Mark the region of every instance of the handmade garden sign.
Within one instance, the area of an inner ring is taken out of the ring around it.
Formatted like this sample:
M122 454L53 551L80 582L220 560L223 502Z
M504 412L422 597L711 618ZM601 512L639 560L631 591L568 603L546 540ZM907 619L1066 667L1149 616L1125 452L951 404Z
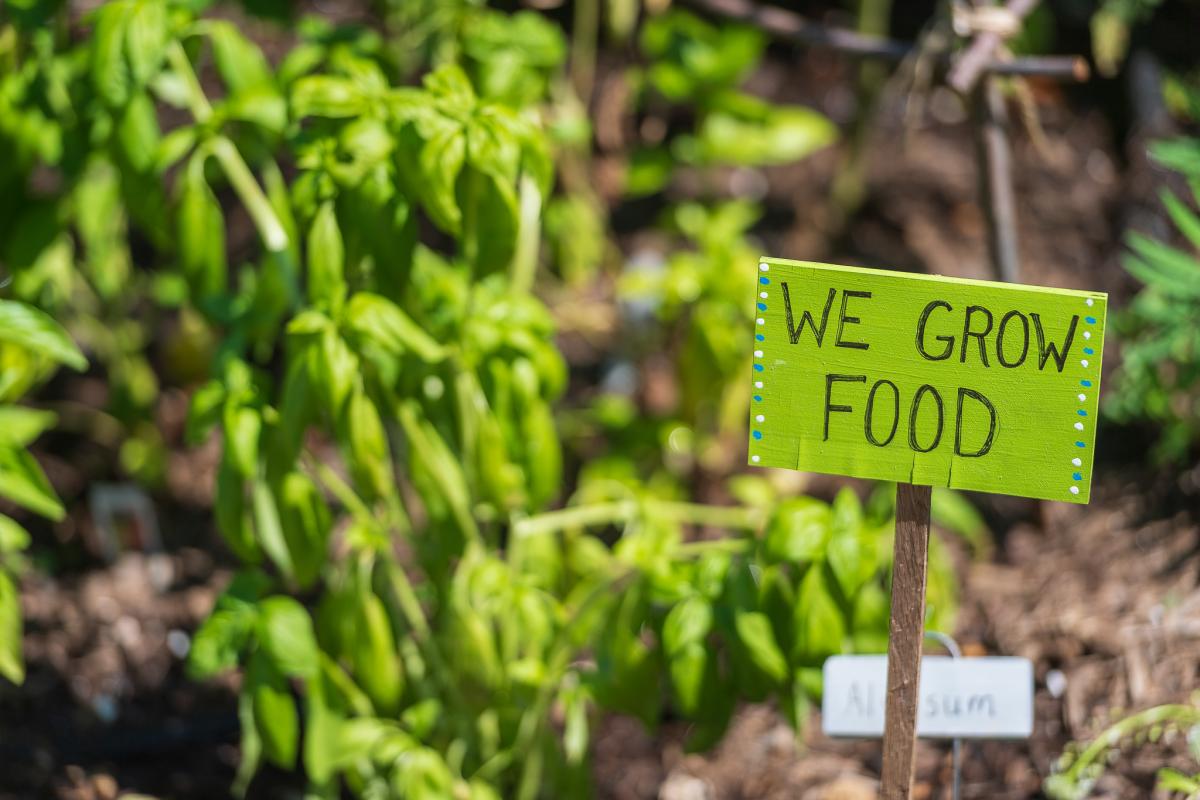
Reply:
M887 800L906 800L912 796L925 604L931 487L941 486L1079 503L1089 502L1107 302L1107 294L763 258L756 270L752 394L748 454L749 464L896 481L897 497L880 796Z
M749 455L751 464L1082 503L1090 496L1107 295L1103 294L763 258L758 273Z

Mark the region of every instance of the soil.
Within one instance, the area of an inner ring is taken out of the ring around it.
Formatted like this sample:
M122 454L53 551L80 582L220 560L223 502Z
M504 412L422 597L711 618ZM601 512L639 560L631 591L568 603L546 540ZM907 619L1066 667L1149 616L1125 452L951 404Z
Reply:
M34 569L22 583L28 680L19 690L0 682L0 799L107 800L127 791L184 799L227 796L237 762L236 679L199 684L185 677L182 664L190 637L229 578L233 564L218 542L208 514L215 450L185 451L178 442L179 396L168 392L163 399L171 456L166 484L157 494L164 553L128 553L105 565L84 544L89 525L83 488L113 477L112 454L52 447L38 453L73 509L66 524L38 532ZM1016 654L1034 660L1036 682L1035 735L1024 743L967 743L963 750L963 798L1032 798L1069 742L1090 738L1121 710L1187 700L1200 681L1200 466L1169 475L1144 463L1145 441L1138 431L1101 429L1100 440L1112 443L1088 507L972 495L990 522L997 545L988 557L972 562L962 553L962 607L955 636L968 654ZM887 103L873 138L865 204L849 226L833 237L826 197L842 150L767 171L765 220L755 232L769 253L971 277L990 277L970 131L953 104L942 98L924 124L908 129L895 102ZM742 708L722 744L708 755L685 754L686 726L669 722L652 735L630 718L605 719L594 746L595 784L599 798L685 800L783 799L854 800L875 796L880 765L879 742L830 740L822 735L816 711L798 737L768 705ZM1023 281L1109 291L1117 308L1135 286L1117 264L1123 225L1132 205L1145 202L1144 176L1128 163L1109 121L1088 98L1067 97L1054 87L1037 87L1038 110L1049 148L1040 150L1024 132L1014 141ZM813 105L844 122L847 106L845 67L818 53L772 60L751 86L762 94ZM1150 798L1156 769L1172 764L1195 769L1179 736L1121 752L1097 787L1099 798ZM921 742L918 752L918 798L949 798L949 744ZM250 797L299 797L296 779L267 771L252 784ZM599 158L595 183L603 193L619 151ZM652 219L635 205L615 209L615 222ZM621 95L601 80L597 96Z

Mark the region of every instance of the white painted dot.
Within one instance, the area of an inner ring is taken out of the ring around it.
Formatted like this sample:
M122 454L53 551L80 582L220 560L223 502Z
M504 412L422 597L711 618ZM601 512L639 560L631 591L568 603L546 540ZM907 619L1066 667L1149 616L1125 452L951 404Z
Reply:
M759 269L764 272L765 272L769 271L769 267L767 264L763 263L759 265Z
M765 421L765 416L761 414L757 415L756 416L756 421L761 422Z
M1080 490L1078 486L1072 485L1069 489L1070 493L1074 495L1078 495Z
M1084 330L1083 335L1085 339L1090 339L1092 335L1090 331L1085 331Z
M1089 366L1089 363L1087 359L1082 359L1080 363L1085 368Z
M1078 396L1079 401L1082 402L1086 401L1086 395L1081 393Z
M754 385L755 385L755 387L760 389L763 388L763 384L764 385L762 381L756 381Z
M762 318L757 318L756 320L756 324L760 326L765 325L765 320ZM1086 361L1084 365L1086 366Z
M754 353L754 357L758 358L762 358L763 356L763 351L761 350L755 350Z
M765 291L760 293L760 298L764 299L768 299L768 295Z
M1094 305L1094 300L1091 298L1086 298L1086 303L1089 307Z
M760 460L760 456L758 455L753 455L750 460L754 463L758 463Z
M1071 463L1076 467L1081 466L1082 462L1080 458L1076 457L1072 459Z
M1079 422L1075 422L1073 427L1077 430L1081 431L1085 428L1084 427L1083 423Z

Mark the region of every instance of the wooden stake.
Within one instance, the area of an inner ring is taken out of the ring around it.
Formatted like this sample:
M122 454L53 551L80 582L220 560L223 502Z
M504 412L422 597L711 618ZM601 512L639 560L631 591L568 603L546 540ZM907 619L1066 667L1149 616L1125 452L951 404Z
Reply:
M887 693L880 797L884 800L910 800L913 790L918 696L924 628L931 501L931 487L897 484L895 537L888 653Z

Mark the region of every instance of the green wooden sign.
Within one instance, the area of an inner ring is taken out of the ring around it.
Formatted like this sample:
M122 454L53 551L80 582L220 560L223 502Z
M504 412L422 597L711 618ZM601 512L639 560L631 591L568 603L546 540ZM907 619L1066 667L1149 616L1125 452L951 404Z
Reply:
M1090 494L1107 297L1103 294L765 258L758 265L749 455L750 464L1086 503Z

